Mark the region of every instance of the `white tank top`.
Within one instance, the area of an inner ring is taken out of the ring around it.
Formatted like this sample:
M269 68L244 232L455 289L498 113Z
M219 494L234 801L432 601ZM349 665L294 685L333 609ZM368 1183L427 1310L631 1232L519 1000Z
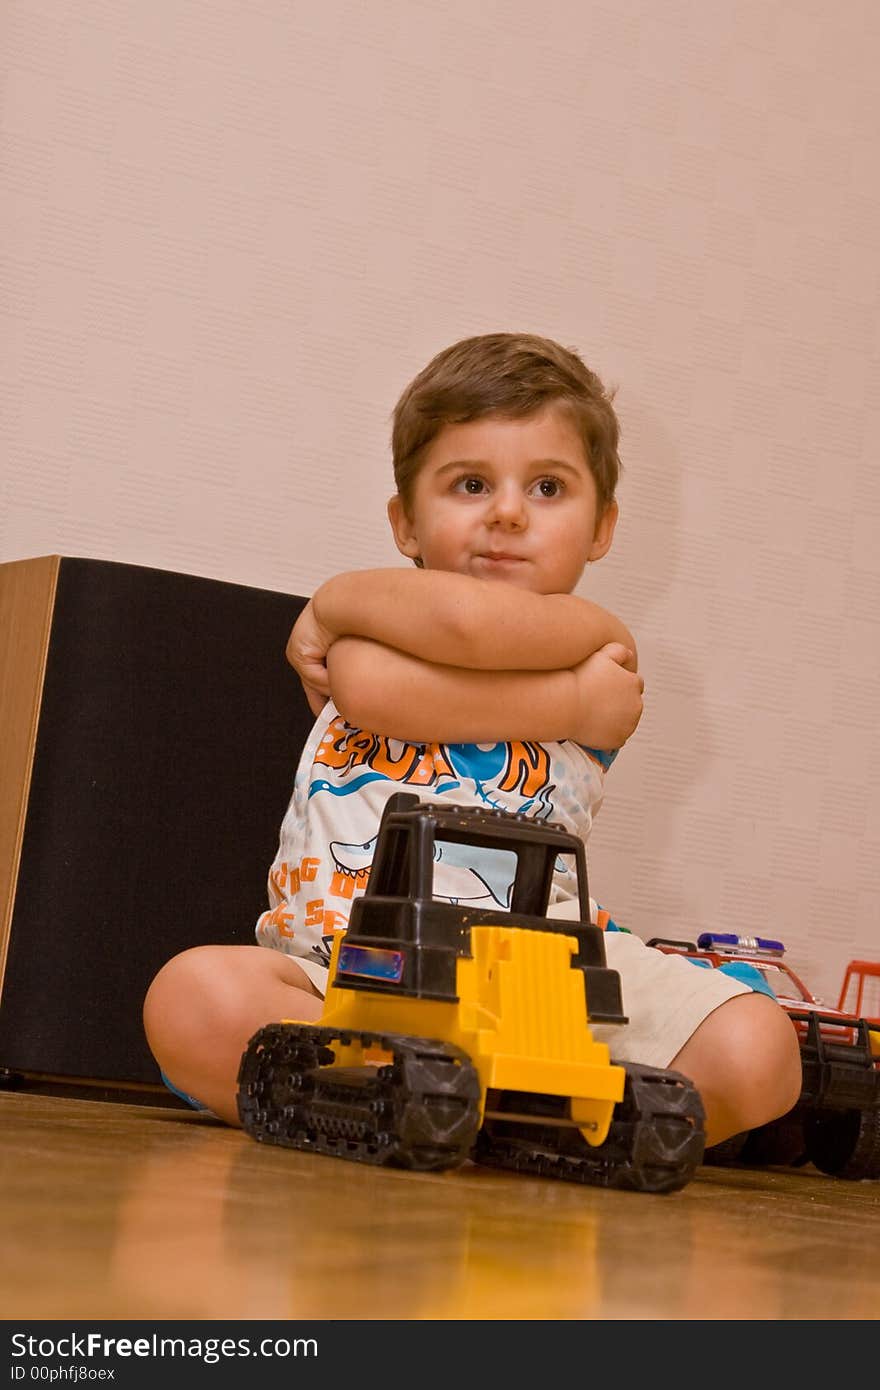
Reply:
M471 744L406 743L348 726L330 700L316 721L298 765L292 797L281 825L279 847L268 876L269 909L260 916L255 929L258 942L324 967L328 964L334 929L347 926L352 900L365 890L384 805L393 793L406 790L428 801L442 801L511 811L560 824L586 842L603 796L604 776L616 753L592 750L570 741L550 743L522 742ZM434 897L495 910L506 910L512 883L511 856L502 851L480 851L468 846L445 846L437 852L444 861L435 865ZM551 894L551 904L578 897L573 867L559 860Z

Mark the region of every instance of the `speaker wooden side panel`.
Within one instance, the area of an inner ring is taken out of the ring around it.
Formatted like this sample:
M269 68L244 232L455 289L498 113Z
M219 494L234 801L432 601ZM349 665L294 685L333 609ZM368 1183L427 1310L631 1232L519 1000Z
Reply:
M60 557L56 555L0 564L0 993L3 985L31 774Z
M16 601L19 646L31 652L30 676L17 700L18 751L16 765L30 761L30 788L10 781L19 808L6 808L6 824L15 821L17 850L9 856L7 956L0 1000L0 1067L27 1077L156 1090L156 1099L167 1097L143 1035L141 1005L150 981L164 962L183 948L206 943L253 944L255 919L266 905L266 877L312 715L283 651L305 598L164 571L101 561L56 556L57 576L47 643L48 575L30 602ZM42 650L45 664L41 690L35 674Z

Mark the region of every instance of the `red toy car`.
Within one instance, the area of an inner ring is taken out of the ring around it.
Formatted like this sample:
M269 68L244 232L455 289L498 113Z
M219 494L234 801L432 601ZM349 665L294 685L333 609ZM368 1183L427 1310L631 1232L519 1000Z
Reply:
M847 1008L851 987L855 989L855 998L852 1011L867 1019L871 1027L880 1029L880 961L870 961L853 959L847 964L837 1006L841 1011ZM868 980L878 982L872 987L868 986L873 1002L868 1008L863 1009L862 1005Z
M698 967L721 968L743 980L754 970L756 988L770 988L791 1019L800 1041L803 1076L802 1094L794 1108L781 1118L758 1129L740 1134L705 1151L705 1163L726 1165L813 1164L823 1172L847 1179L880 1179L880 1034L867 1019L840 1009L827 1007L811 993L784 959L785 948L781 941L726 933L704 933L694 942L654 938L647 943L661 950L684 955Z

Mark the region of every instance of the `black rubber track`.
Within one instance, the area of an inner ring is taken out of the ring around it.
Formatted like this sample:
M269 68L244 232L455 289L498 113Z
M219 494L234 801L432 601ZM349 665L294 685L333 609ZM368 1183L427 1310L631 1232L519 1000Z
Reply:
M479 1124L479 1080L466 1053L443 1042L387 1034L369 1034L308 1025L270 1024L253 1037L242 1059L238 1080L238 1109L243 1128L258 1141L375 1164L429 1170L457 1167L468 1158ZM379 1066L336 1067L331 1044L357 1041L392 1054L390 1063Z
M515 1113L534 1112L534 1120L510 1122L488 1118L479 1132L473 1155L478 1163L603 1187L658 1193L677 1191L689 1182L704 1158L704 1109L698 1092L690 1080L677 1072L627 1063L624 1097L615 1110L608 1136L601 1146L590 1147L576 1128L559 1123L568 1112L568 1101L519 1093L505 1093L500 1104Z

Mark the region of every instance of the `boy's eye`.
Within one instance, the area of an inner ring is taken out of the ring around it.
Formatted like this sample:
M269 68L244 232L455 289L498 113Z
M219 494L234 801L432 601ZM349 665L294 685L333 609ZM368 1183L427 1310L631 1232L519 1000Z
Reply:
M473 475L469 475L461 478L456 481L454 490L465 493L469 495L479 495L483 490L485 485L482 479Z
M539 480L535 485L541 497L552 498L559 496L563 489L563 484L557 479L553 477L547 477Z

